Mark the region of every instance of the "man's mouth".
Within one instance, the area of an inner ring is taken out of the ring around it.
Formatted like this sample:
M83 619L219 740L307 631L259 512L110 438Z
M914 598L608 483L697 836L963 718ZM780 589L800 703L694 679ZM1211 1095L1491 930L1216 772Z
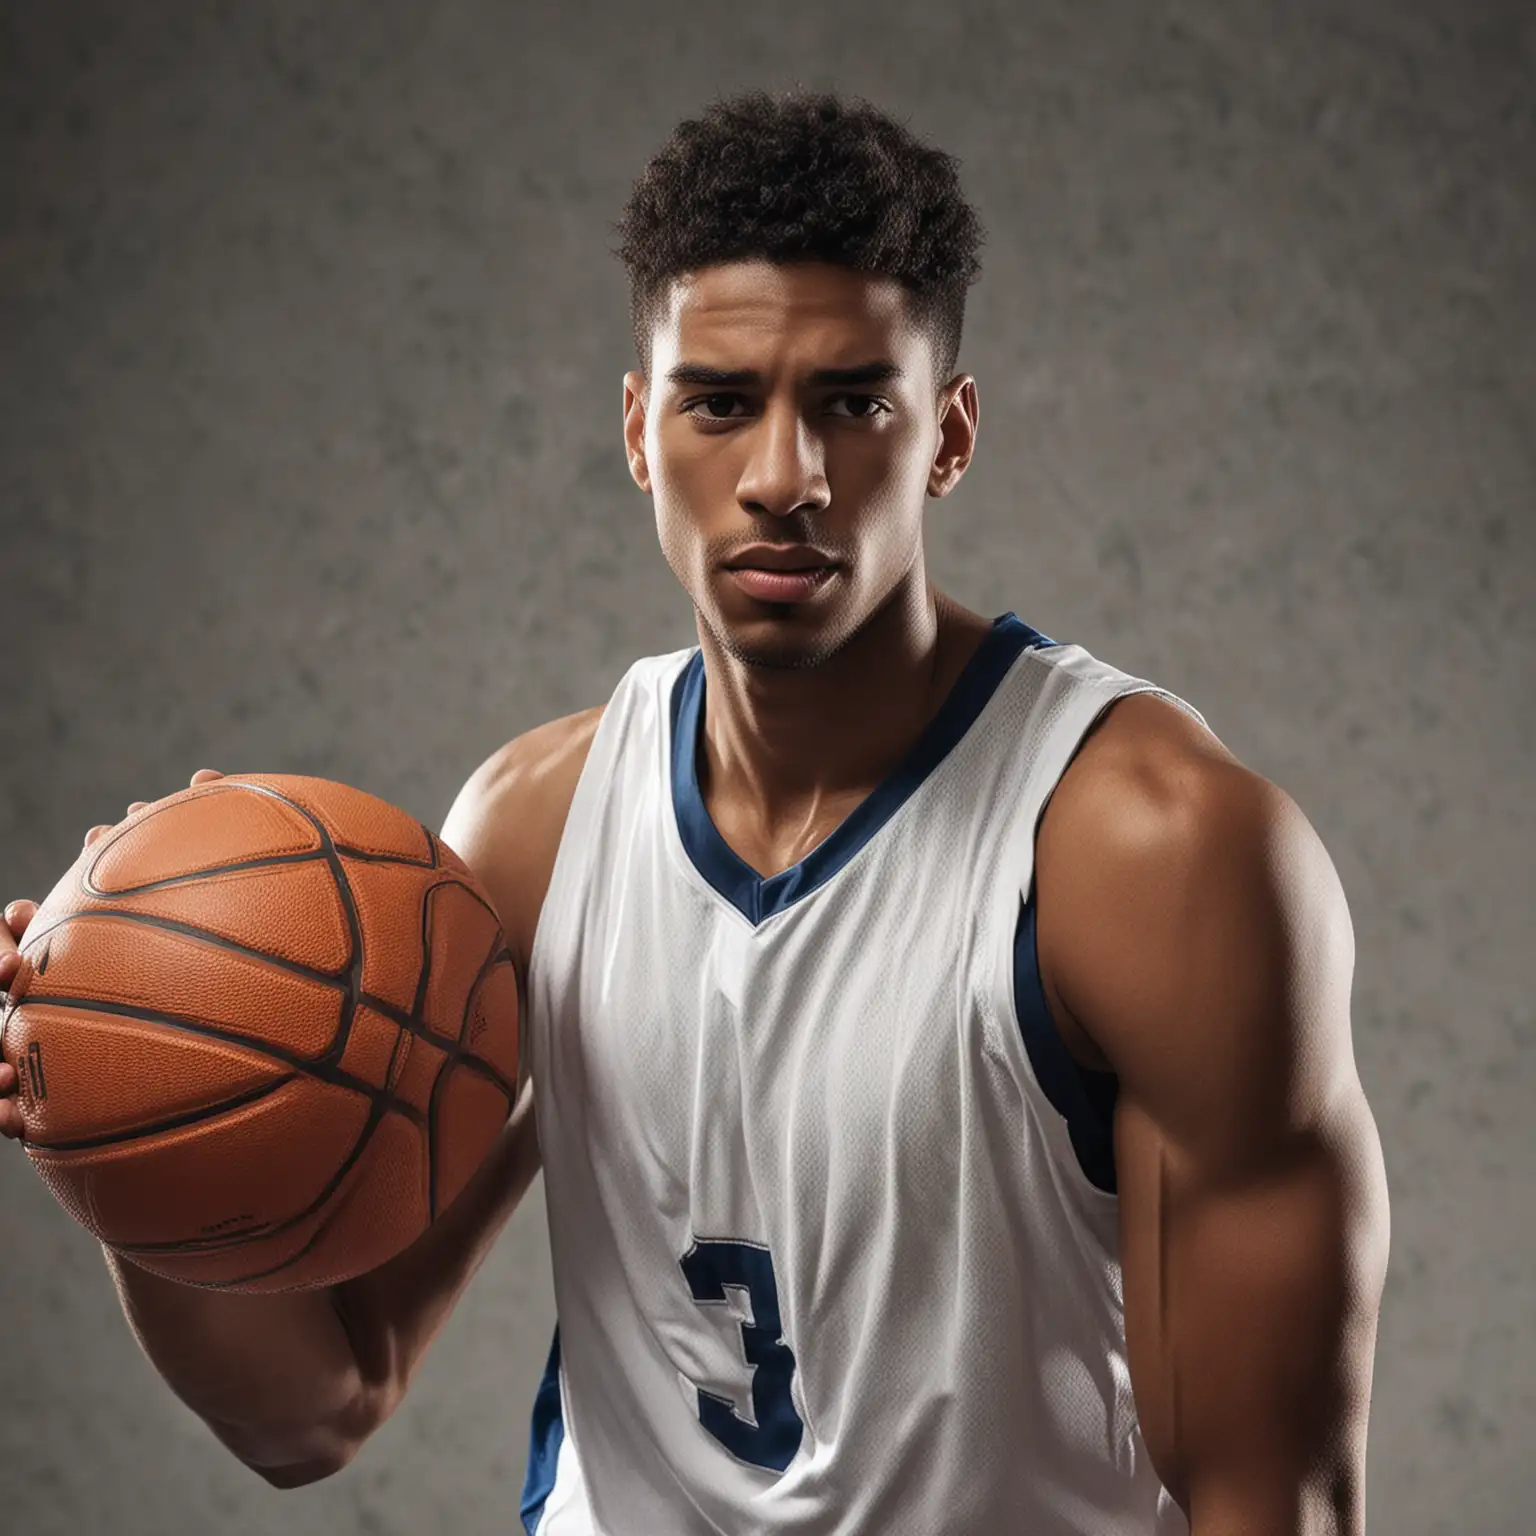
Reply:
M758 599L773 602L792 602L805 600L824 587L839 569L835 564L828 564L778 569L743 564L727 567L727 574L739 588Z
M816 547L805 544L779 544L757 543L745 547L725 563L727 569L752 569L776 572L799 572L826 568L836 563L832 555Z

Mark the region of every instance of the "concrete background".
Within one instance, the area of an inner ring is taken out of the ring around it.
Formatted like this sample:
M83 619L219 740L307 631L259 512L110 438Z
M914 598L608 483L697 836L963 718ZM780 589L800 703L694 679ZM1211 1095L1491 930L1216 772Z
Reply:
M0 899L46 893L91 824L181 786L196 766L323 773L375 791L436 826L469 769L512 733L605 697L630 659L692 642L691 614L655 547L649 504L627 479L620 439L621 374L631 364L622 269L607 251L628 184L674 123L720 92L798 82L867 96L955 155L990 233L960 360L980 381L981 448L961 492L929 509L935 579L972 607L1022 618L1190 698L1241 758L1295 795L1340 867L1356 925L1355 1048L1382 1133L1393 1198L1393 1255L1379 1338L1369 1460L1370 1529L1404 1536L1536 1529L1536 1348L1533 1344L1532 754L1536 709L1535 28L1524 0L1224 0L733 6L410 3L47 3L0 9L0 600L6 635L0 758ZM552 1320L542 1206L531 1198L479 1278L400 1413L337 1479L279 1494L234 1462L160 1384L124 1327L95 1243L53 1203L20 1154L0 1154L0 1506L18 1534L512 1532L530 1407Z

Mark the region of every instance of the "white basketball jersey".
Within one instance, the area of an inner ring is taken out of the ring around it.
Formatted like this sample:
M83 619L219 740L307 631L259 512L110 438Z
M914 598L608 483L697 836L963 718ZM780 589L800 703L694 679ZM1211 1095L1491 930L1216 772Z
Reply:
M997 620L910 755L800 864L764 880L730 850L708 817L696 777L706 677L698 648L635 662L599 724L575 793L530 957L526 1039L545 1174L558 1328L535 1411L523 1521L536 1536L712 1536L716 1533L793 1533L797 1536L1185 1536L1189 1526L1153 1471L1135 1416L1126 1352L1109 1124L1115 1081L1074 1064L1049 1021L1034 956L1033 849L1039 814L1089 727L1116 697L1157 689L1006 615Z

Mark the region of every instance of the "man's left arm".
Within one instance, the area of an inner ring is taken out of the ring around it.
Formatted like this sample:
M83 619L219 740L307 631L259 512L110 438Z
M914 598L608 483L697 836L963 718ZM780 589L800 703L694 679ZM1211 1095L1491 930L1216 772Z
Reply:
M1348 1022L1354 939L1342 888L1326 851L1294 801L1225 755L1155 758L1118 778L1112 770L1075 803L1077 866L1057 931L1076 905L1078 939L1059 945L1058 987L1065 1006L1109 1060L1120 1080L1115 1139L1129 1368L1143 1436L1162 1481L1189 1515L1193 1536L1360 1536L1364 1529L1364 1465L1374 1343L1390 1233L1381 1145L1356 1072Z

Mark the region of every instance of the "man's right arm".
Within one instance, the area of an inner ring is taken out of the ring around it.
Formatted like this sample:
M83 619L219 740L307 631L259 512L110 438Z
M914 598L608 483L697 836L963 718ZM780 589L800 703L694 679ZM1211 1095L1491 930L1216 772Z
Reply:
M295 1487L340 1470L392 1408L388 1380L366 1376L338 1306L341 1287L268 1295L226 1293L173 1282L123 1260L104 1246L103 1252L129 1326L148 1358L176 1395L204 1420L217 1438L242 1461L278 1488Z
M409 1249L376 1270L332 1288L268 1295L227 1293L171 1282L106 1253L125 1314L140 1345L167 1383L237 1457L279 1488L312 1482L343 1467L398 1404L424 1356L540 1167L530 1087L526 1086L506 1126L461 1195ZM600 708L543 725L508 744L478 769L455 800L441 835L484 884L501 919L520 977L524 976L533 935L574 789L600 715ZM0 1134L17 1134L14 1071L0 1063ZM17 965L10 930L0 923L0 986L9 986ZM24 932L31 902L7 907L7 918Z

